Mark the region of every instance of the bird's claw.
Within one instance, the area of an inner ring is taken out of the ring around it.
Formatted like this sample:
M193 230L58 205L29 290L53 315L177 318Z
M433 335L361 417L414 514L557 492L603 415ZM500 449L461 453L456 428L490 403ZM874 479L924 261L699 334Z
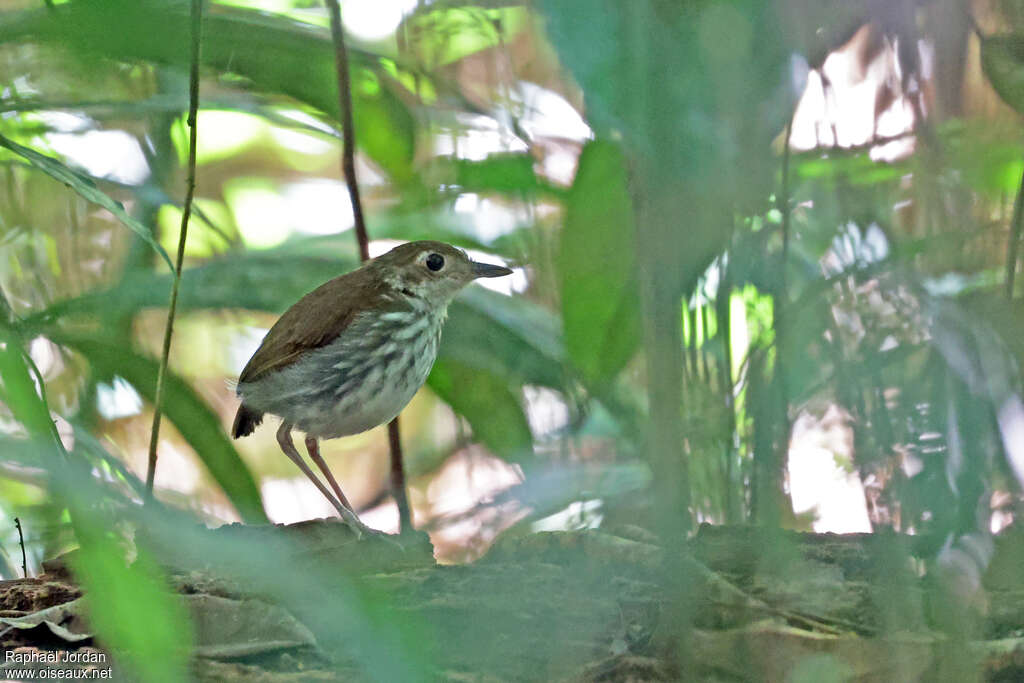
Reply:
M407 550L405 546L400 540L398 536L381 531L367 526L361 522L349 525L356 537L357 541L361 541L373 539L378 539L388 543L403 551Z

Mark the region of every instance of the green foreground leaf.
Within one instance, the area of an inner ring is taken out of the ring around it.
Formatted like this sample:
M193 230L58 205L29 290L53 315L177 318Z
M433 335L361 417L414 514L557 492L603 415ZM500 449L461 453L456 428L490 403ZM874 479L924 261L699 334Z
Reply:
M246 523L267 523L258 486L228 437L218 417L181 377L168 372L165 386L164 413L195 451L236 509ZM84 356L98 375L104 377L120 376L133 385L150 404L154 400L158 362L125 349L121 344L99 338L54 331L49 336L55 342L75 350Z

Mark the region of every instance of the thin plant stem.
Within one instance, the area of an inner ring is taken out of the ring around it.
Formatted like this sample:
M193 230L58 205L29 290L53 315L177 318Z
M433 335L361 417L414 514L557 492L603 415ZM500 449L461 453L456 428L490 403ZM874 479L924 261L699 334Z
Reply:
M352 108L351 81L348 57L338 0L326 0L334 46L338 81L339 109L342 128L342 167L353 212L355 232L362 262L369 259L369 240L355 170L355 139ZM399 512L399 534L404 533L412 528L411 513L405 486L404 460L402 451L398 416L388 424L390 453L391 490Z
M199 91L199 72L201 41L202 0L191 0L191 47L189 103L187 122L190 131L187 168L186 193L183 206L172 286L154 400L154 412L149 447L146 481L146 493L147 501L152 499L157 459L157 446L162 414L161 410L164 386L167 370L182 271L187 232L191 214L196 182L197 118Z
M1005 282L1005 292L1007 300L1012 300L1014 292L1015 279L1019 247L1021 238L1024 209L1024 172L1022 172L1020 184L1014 205L1010 226L1009 241L1008 240Z

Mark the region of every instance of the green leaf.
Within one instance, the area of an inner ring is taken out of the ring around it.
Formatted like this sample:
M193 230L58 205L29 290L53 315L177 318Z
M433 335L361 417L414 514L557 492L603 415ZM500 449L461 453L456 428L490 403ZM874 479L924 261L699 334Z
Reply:
M235 507L242 519L249 523L267 523L259 490L250 472L229 439L220 420L183 379L170 372L166 377L163 412L194 450ZM96 373L103 377L120 376L133 385L144 398L153 403L158 366L156 361L132 352L119 343L99 338L53 330L47 334L54 342L76 350L88 360Z
M174 268L167 253L156 241L148 228L128 214L120 203L98 189L90 179L74 171L58 160L44 155L28 147L23 146L0 134L0 145L28 161L35 168L43 172L72 189L85 199L106 209L122 223L148 243L164 260L170 269Z
M628 190L624 159L618 147L608 142L596 141L588 144L581 154L577 175L568 197L565 221L557 261L566 344L569 355L586 380L594 387L605 387L632 357L640 340L638 295L636 290L634 249L633 206Z
M777 164L770 154L752 154L750 150L764 150L783 127L792 110L794 91L780 86L789 78L791 48L784 42L787 32L781 25L777 3L749 0L722 2L666 2L662 0L593 0L581 11L580 3L567 0L544 0L536 5L545 16L545 31L564 65L584 91L588 122L600 135L620 135L639 165L646 168L648 182L683 181L673 189L676 194L691 193L700 200L725 206L749 202L760 203L769 192ZM684 221L677 232L710 231L705 235L687 234L688 251L698 237L713 242L724 231L704 224L689 228ZM690 205L684 217L693 222L696 218Z
M255 90L285 94L314 107L339 121L339 108L333 44L327 30L256 11L218 5L215 12L204 13L202 56L204 66L250 79ZM48 10L11 13L0 28L0 42L34 39L51 42L64 48L126 61L141 60L187 68L189 59L187 42L179 38L189 33L188 2L155 2L151 0L77 0ZM350 48L356 138L359 146L399 184L413 179L412 161L415 149L415 120L396 92L397 87L382 67L380 58L361 50Z
M187 616L162 585L160 570L149 561L142 547L132 570L123 565L122 550L108 531L110 520L101 520L95 507L82 491L91 491L91 476L84 461L76 459L61 460L59 465L50 457L42 461L51 470L55 499L69 507L80 547L73 560L77 575L90 597L90 621L105 643L123 656L124 661L143 681L184 681L190 639ZM21 347L11 329L4 327L0 331L6 347L0 352L0 372L8 406L40 443L53 432L48 406L36 392Z
M468 419L476 438L496 454L510 461L521 461L532 457L532 435L519 398L507 381L491 373L470 367L450 358L438 358L428 380L428 386L457 413Z

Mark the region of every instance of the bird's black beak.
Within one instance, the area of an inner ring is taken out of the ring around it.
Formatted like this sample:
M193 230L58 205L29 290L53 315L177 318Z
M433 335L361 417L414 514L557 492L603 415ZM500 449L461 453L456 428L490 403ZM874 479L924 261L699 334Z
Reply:
M474 278L484 277L489 278L498 277L512 274L513 271L507 267L477 262L472 262Z

